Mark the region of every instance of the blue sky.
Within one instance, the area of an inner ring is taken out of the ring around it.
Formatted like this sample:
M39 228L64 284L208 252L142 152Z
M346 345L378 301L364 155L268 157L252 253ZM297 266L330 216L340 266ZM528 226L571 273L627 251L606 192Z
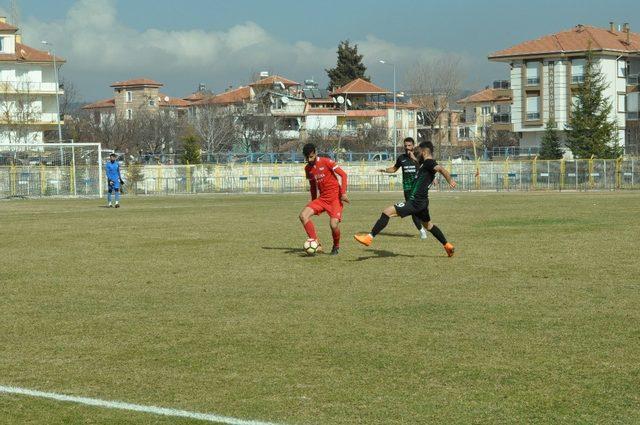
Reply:
M172 0L19 0L19 5L25 41L35 47L42 38L55 42L59 54L69 60L63 69L65 78L73 82L84 99L93 100L110 96L109 83L123 79L144 76L166 83L165 93L176 96L187 95L201 82L217 92L230 85L246 84L254 71L269 70L299 81L312 77L324 84L326 80L324 69L335 64L335 49L339 41L347 38L360 44L373 81L386 86L391 86L391 71L376 62L380 57L389 58L398 64L400 87L407 69L418 61L441 55L455 55L462 58L467 76L465 87L478 90L492 80L507 77L506 65L489 63L485 58L489 53L532 38L572 27L579 23L606 27L609 21L630 22L632 29L640 30L640 9L635 1L557 1L541 0L535 3L500 0L482 2L466 0L430 1L327 0L323 1L259 0ZM8 14L10 2L3 0L0 4Z

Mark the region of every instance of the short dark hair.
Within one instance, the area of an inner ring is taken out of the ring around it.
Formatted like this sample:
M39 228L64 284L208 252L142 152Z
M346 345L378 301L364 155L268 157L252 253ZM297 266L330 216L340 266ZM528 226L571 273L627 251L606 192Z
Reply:
M315 145L311 143L306 143L308 144L305 144L302 151L305 158L316 151L316 147Z
M110 157L116 157L118 156L114 153L112 153L111 152Z
M409 142L415 145L415 140L411 137L406 137L403 141L403 143Z
M429 149L430 153L433 154L434 152L434 146L432 142L430 141L420 142L419 147L422 149Z

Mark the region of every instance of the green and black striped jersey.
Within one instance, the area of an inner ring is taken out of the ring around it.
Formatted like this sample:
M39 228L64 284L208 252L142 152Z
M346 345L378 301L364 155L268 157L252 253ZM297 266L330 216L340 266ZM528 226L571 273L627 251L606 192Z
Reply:
M402 168L403 188L406 191L410 191L413 187L419 165L419 164L412 159L409 155L405 153L397 157L395 165L396 170Z
M416 178L412 189L410 199L413 201L426 201L428 197L429 186L433 183L436 173L435 167L438 165L436 161L432 159L427 159L422 163L417 172Z

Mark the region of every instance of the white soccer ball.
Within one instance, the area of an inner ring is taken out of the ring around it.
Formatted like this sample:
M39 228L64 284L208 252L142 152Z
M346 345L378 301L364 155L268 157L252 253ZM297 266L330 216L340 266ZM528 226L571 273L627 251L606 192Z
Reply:
M303 243L303 248L306 254L309 255L314 255L317 251L319 244L317 240L313 239L308 239Z

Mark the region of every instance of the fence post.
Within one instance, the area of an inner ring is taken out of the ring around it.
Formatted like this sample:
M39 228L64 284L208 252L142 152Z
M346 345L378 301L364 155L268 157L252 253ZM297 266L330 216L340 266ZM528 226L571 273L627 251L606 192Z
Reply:
M532 187L534 191L537 189L537 160L538 156L536 155L533 160L531 172L531 175Z
M622 183L621 167L622 163L622 157L620 157L616 159L615 168L615 189L621 189Z
M187 193L191 193L192 186L191 181L191 166L189 165L189 161L186 161L185 175L186 183L186 191Z
M595 155L592 155L590 159L589 158L588 166L589 180L588 178L589 184L589 188L593 190L594 184L594 178L593 174L594 168L594 159Z
M480 167L480 163L478 159L476 159L476 163L475 180L476 190L480 190L481 186L481 180Z
M75 168L74 166L70 166L69 169L69 177L70 183L69 187L70 191L70 195L75 195Z
M16 191L17 167L12 162L10 169L10 195L12 196L16 196L17 192Z
M566 167L565 160L563 157L560 161L560 191L562 191L564 187L565 177Z
M503 189L505 190L509 190L509 157L507 156L504 163L504 168L503 173L504 171L503 178Z
M43 197L46 193L46 169L44 163L41 163L40 168L40 182L41 194Z

